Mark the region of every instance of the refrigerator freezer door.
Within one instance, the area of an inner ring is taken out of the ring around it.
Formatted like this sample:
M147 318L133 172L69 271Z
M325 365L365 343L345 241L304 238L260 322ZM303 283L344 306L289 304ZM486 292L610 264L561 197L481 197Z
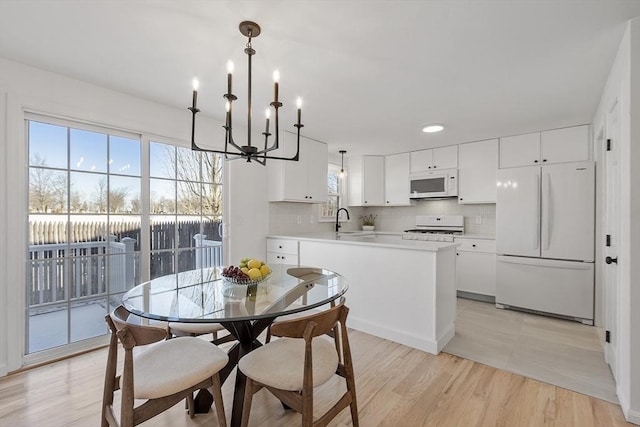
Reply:
M580 260L590 262L594 260L595 194L595 170L593 162L578 162L571 163L542 166L541 233L541 257L546 258L574 260Z
M593 319L594 307L594 264L590 263L515 257L499 256L497 260L496 271L496 303L505 305L576 318L591 324Z
M501 169L497 172L496 236L496 253L503 254L538 257L540 253L540 167L525 167L523 168Z

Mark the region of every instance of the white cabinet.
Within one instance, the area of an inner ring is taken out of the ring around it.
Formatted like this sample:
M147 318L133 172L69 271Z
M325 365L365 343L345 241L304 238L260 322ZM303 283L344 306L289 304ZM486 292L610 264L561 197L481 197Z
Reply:
M457 288L459 296L493 302L495 301L496 281L496 263L495 240L491 239L482 239L462 237L456 237L455 242L461 244L457 249L456 272Z
M267 162L269 176L268 195L269 201L281 201L315 203L326 203L327 197L328 153L326 144L311 140L301 138L300 147L300 161L293 161L273 160ZM293 155L295 151L295 136L283 135L286 155Z
M541 146L541 157L542 163L554 163L580 161L590 160L590 143L589 145L590 127L587 125L572 127L541 132L540 142Z
M348 162L347 176L348 182L348 206L379 206L384 205L384 188L385 184L384 179L384 156L360 156L358 157L349 157Z
M298 249L298 240L273 238L267 238L267 258L266 263L270 265L279 264L285 264L298 265L299 256Z
M402 153L393 155L385 156L384 175L384 188L385 206L411 205L409 195L410 190L409 179L410 157L409 153Z
M435 169L456 169L458 166L458 148L456 144L452 146L442 147L432 149L416 151L410 153L410 173L429 171Z
M589 125L579 126L500 138L500 168L516 167L545 164L589 160L591 154L589 139L590 129Z
M458 200L460 204L483 203L496 203L497 192L496 189L496 174L498 167L498 139L489 140L462 144L459 145L459 165L458 178L459 176Z

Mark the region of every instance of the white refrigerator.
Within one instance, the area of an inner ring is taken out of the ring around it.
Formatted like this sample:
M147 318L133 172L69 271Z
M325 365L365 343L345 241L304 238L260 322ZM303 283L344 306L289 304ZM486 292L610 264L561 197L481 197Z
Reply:
M595 177L595 166L593 162L576 162L570 163L503 169L498 170L497 178L496 231L496 251L498 255L496 269L496 304L500 307L520 308L573 318L587 324L593 324L594 302Z

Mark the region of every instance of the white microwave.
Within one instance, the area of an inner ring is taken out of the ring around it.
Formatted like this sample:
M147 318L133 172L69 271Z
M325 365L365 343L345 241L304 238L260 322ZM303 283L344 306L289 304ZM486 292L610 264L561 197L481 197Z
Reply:
M457 169L448 169L444 170L415 173L410 174L410 198L416 199L425 198L436 198L457 197L458 193L457 176Z

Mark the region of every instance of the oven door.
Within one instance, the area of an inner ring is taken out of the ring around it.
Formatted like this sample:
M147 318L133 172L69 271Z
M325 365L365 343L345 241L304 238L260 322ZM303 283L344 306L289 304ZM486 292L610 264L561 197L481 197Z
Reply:
M446 172L436 172L428 174L412 175L410 178L410 198L449 197L449 174Z

